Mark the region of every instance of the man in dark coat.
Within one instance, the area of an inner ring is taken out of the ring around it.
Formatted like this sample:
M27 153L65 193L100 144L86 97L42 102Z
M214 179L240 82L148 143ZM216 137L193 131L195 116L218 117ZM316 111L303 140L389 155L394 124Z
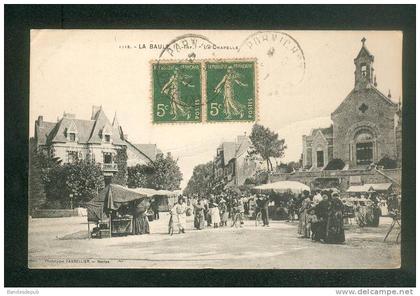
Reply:
M269 224L268 208L269 206L269 199L266 195L262 195L261 202L260 202L263 224L263 226L267 226L268 228Z

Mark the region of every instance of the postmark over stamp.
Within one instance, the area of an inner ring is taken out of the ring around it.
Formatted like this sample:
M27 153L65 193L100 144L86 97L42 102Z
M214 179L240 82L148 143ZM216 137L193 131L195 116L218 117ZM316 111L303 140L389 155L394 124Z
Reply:
M161 62L152 62L152 77L153 123L202 122L202 79L201 75L202 69L202 64L198 62L179 61Z
M256 101L257 97L256 78L256 60L248 59L250 60L226 60L206 61L204 67L206 82L206 103L207 111L206 113L208 122L245 121L256 121Z

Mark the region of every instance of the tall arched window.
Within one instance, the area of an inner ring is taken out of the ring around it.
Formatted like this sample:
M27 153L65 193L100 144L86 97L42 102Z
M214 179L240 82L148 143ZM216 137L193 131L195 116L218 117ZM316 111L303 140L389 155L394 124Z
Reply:
M374 161L373 157L374 141L374 137L372 133L368 130L366 129L362 129L357 133L355 138L356 144L356 164L359 165L366 165L370 164Z

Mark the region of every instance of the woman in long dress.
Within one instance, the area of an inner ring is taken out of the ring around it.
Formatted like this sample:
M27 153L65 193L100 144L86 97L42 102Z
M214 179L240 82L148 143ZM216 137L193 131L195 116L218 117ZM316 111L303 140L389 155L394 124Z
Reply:
M197 202L194 206L194 227L199 230L203 229L205 227L204 210L204 205L202 200L200 199L199 198Z
M220 223L220 214L218 206L216 203L212 203L210 206L210 211L211 219L214 228L218 228L218 227Z
M317 226L312 230L313 232L313 238L316 242L317 241L325 240L326 235L327 223L329 214L329 206L330 208L329 198L328 194L324 193L322 195L322 199L315 207L315 214L317 217L318 223L317 221Z
M179 115L180 116L184 117L186 116L188 120L191 115L191 106L188 106L182 99L180 84L182 84L188 87L195 87L188 80L189 76L180 74L178 69L175 67L173 74L170 78L168 82L162 87L161 93L170 96L170 105L171 107L170 114L173 115L173 119L177 119Z
M343 213L344 208L343 204L339 198L337 193L333 193L331 198L329 200L328 218L326 228L325 244L326 243L334 244L339 243L343 243L345 240L344 228Z
M356 220L359 227L363 227L367 225L367 221L368 211L366 204L365 206L365 201L367 201L363 199L363 200L358 201L358 204L356 208Z
M174 212L176 215L176 219L173 220L177 222L175 226L176 227L178 227L179 231L179 233L185 233L186 223L186 212L187 208L183 197L181 195L178 199L178 203L174 206Z
M229 215L228 209L226 203L224 199L221 199L221 201L219 203L220 221L221 220L220 224L223 228L223 226L227 226L227 223Z
M132 232L134 235L143 234L150 234L150 229L148 219L146 214L150 206L150 202L146 199L145 199L135 205L133 211L133 227Z
M235 83L240 86L246 87L248 85L244 83L239 80L239 75L233 70L232 66L228 66L226 74L214 89L214 93L220 93L223 86L224 87L224 91L223 95L224 99L224 112L227 117L225 118L231 118L232 115L239 115L241 119L244 115L245 106L240 103L235 97L235 91L234 89Z
M311 206L311 200L309 196L309 192L305 190L304 193L304 198L302 202L302 204L299 210L299 219L298 234L299 234L304 238L310 238L310 231L308 231L307 222L308 211Z

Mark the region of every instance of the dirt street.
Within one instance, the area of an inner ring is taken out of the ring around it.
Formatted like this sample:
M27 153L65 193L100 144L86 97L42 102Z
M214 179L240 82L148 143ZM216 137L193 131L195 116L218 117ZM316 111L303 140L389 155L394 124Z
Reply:
M400 245L395 242L397 230L393 231L387 241L383 240L392 220L388 218L382 218L379 228L360 228L354 225L349 225L346 230L346 243L342 245L328 245L297 237L297 222L270 221L270 227L256 227L253 221L245 221L244 228L209 228L199 231L193 229L192 217L188 217L188 226L185 234L175 234L171 237L167 233L168 213L161 213L161 219L150 223L152 234L101 239L87 239L87 224L86 217L31 219L29 223L29 256L28 260L30 268L195 268L204 268L287 269L350 268L354 269L377 268L397 268L400 264Z

